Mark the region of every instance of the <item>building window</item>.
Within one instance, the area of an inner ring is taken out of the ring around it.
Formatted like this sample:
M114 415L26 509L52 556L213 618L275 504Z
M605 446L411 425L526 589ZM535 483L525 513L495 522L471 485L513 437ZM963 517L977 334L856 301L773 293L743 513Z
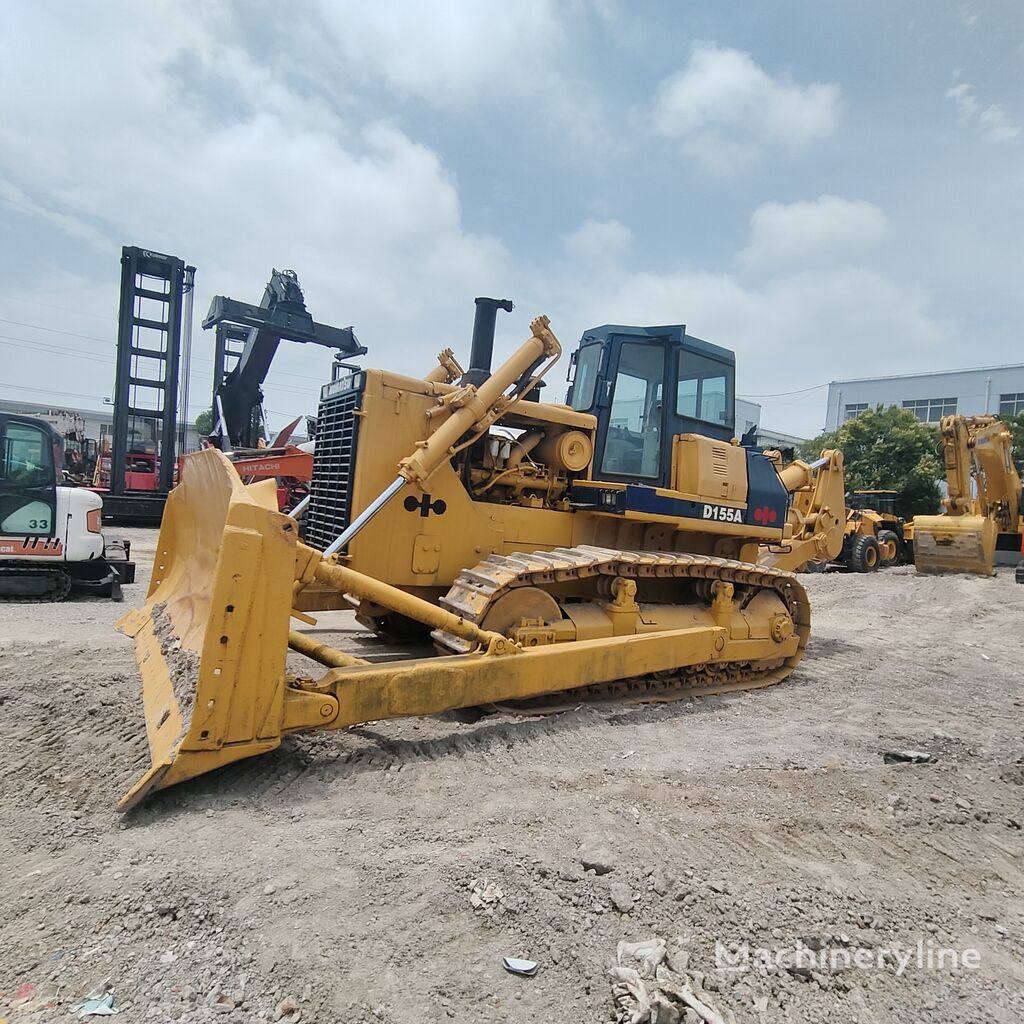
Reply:
M844 421L852 420L862 413L867 411L868 407L868 403L856 403L854 404L846 404L844 412Z
M1024 393L1000 394L999 415L1015 415L1020 413L1024 413Z
M955 415L957 411L957 399L953 397L905 401L902 403L902 407L914 413L918 420L928 423L938 423L943 416Z

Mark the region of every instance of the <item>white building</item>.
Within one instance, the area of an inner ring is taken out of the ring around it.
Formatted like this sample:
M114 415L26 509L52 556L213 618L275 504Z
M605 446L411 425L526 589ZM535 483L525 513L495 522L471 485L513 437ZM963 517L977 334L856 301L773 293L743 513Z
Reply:
M104 411L8 399L0 399L0 411L12 414L31 416L45 421L63 434L70 430L82 430L87 438L100 441L112 433L113 406ZM194 450L200 447L200 440L195 430L194 423L188 423L186 450Z
M764 448L775 448L783 449L799 447L808 439L761 427L760 422L761 404L736 397L735 402L735 432L737 437L741 437L753 428L756 428L755 445Z
M922 422L937 425L942 416L955 414L970 415L994 414L1005 415L1024 412L1024 364L838 381L829 382L825 427L826 432L834 430L844 422L877 405L909 408Z

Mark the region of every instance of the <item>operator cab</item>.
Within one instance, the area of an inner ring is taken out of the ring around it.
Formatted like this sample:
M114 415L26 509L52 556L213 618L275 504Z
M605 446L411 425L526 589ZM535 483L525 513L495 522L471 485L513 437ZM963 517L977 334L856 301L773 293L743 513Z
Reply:
M63 462L63 445L61 435L47 423L28 417L0 414L0 538L14 536L53 537L55 528L57 473Z
M671 486L673 436L692 433L728 442L734 437L734 415L735 353L687 334L683 325L640 328L605 324L586 333L571 360L572 381L566 400L573 409L594 414L598 419L594 466L597 479L641 483L656 487Z
M848 509L857 510L868 510L877 512L882 515L895 517L897 513L896 508L896 501L899 496L899 491L887 489L862 489L848 492L846 496L846 504Z

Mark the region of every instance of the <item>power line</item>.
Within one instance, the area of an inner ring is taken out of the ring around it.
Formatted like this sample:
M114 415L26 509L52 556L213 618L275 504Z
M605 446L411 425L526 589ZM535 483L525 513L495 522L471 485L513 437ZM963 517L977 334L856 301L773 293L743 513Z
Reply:
M16 321L0 318L0 323L5 323L64 335L102 342L102 343L110 345L114 343L108 338L100 338L79 333L56 329L36 324Z
M53 328L42 325L0 318L0 323L4 323L88 340L96 341L115 349L117 343L108 339ZM291 377L302 380L307 380L319 384L324 383L323 379L310 375L275 369L271 371L275 377L280 376ZM28 339L14 338L12 336L0 335L2 337L17 341L28 342Z
M77 310L49 303L42 302L37 299L22 299L12 296L6 296L5 301L18 303L29 306L33 308L42 307L74 314L77 316L83 315L110 322L110 314L99 314L90 312L86 310Z
M0 343L10 347L40 350L62 354L91 361L99 360L113 363L115 358L96 353L76 351L58 346L53 346L12 336L0 335Z
M59 346L48 345L45 343L32 341L14 336L0 335L0 344L10 347L49 352L95 362L97 360L109 363L115 363L114 357L90 352L82 352ZM271 381L268 386L275 390L279 390L291 393L305 395L309 393L308 389L281 384ZM199 370L192 369L189 375L213 382L212 374ZM320 379L303 375L292 375L301 377L317 383L323 383Z
M0 386L9 390L26 391L48 395L57 395L61 397L69 397L86 399L92 401L96 401L95 395L91 395L59 391L51 388L37 388L15 384L15 385L3 383Z
M788 392L772 394L738 395L736 397L742 399L788 397L793 395L802 394L822 389L828 387L828 383L824 383L815 386Z

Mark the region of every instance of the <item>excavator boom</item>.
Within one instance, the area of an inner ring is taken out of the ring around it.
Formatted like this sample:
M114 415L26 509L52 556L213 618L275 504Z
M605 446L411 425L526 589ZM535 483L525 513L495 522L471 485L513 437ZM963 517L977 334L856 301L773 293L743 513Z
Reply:
M943 501L944 511L941 515L915 517L913 526L915 565L920 573L960 572L983 575L993 575L999 533L1021 533L1021 480L1013 460L1012 436L1006 424L992 416L968 417L953 415L942 418L940 429L947 483L947 496Z

